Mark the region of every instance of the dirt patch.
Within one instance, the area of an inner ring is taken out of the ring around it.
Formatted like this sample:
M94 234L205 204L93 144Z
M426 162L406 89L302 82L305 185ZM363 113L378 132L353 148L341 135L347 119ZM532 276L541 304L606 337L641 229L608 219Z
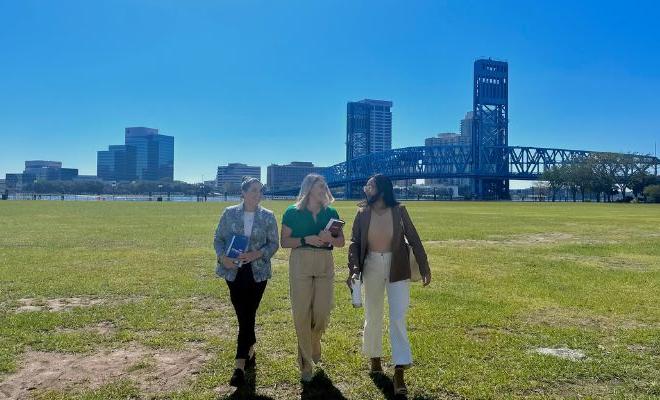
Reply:
M528 246L552 244L577 240L573 235L565 233L555 233L541 233L520 235L504 237L494 237L482 240L471 239L432 241L426 241L425 244L453 245L457 246L466 247L497 246Z
M566 261L578 264L586 264L590 266L604 269L615 270L642 271L647 271L655 267L650 263L645 263L636 259L613 256L585 256L570 254L561 254L548 257L549 259L557 261Z
M108 321L103 321L97 324L76 329L66 328L60 328L56 329L57 332L66 333L89 333L96 334L104 336L113 334L116 330L115 326L112 322Z
M566 309L553 307L549 307L533 311L522 317L523 323L533 325L541 325L561 327L576 327L601 330L651 328L657 325L649 324L639 321L619 316L615 317L592 314L584 310L572 309Z
M182 351L169 351L155 350L136 345L124 349L103 351L91 354L70 354L29 351L24 356L18 372L8 376L0 385L0 395L13 399L27 399L33 391L57 390L93 389L121 379L127 379L135 382L143 393L156 393L176 390L200 371L210 357L197 346L192 346Z
M635 353L646 355L655 355L660 356L660 348L656 347L652 347L638 344L627 345L627 349L632 352Z
M17 313L39 311L56 312L67 311L76 308L82 308L91 307L99 305L109 305L122 304L140 301L145 298L142 296L133 296L135 297L117 298L104 298L82 297L56 298L51 299L33 298L25 298L17 300L18 305L13 311Z
M526 390L520 394L525 397L541 396L551 398L603 398L611 396L620 390L621 382L614 380L603 381L591 380L580 380L576 381L548 382L549 387L542 387Z
M45 311L56 312L63 311L78 307L89 307L97 305L104 304L106 300L95 298L72 297L70 298L59 298L42 300L31 298L18 299L19 306L14 310L18 313L22 312L41 311Z
M476 326L478 327L473 327L466 330L466 335L471 339L478 342L483 342L491 340L494 337L500 335L509 335L514 333L506 328L500 328L484 326Z

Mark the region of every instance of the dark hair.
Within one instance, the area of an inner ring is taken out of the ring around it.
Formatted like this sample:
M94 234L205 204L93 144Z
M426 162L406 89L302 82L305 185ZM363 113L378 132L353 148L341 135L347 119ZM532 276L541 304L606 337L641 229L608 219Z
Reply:
M376 186L377 193L371 199L367 198L362 202L361 201L360 206L368 206L374 203L379 197L379 195L382 196L384 202L387 207L393 207L401 204L395 199L392 181L391 182L390 178L382 174L376 174L369 178L369 181L373 179Z
M261 184L260 180L258 178L247 176L242 177L241 190L243 192L247 192L252 184L256 182L260 184Z

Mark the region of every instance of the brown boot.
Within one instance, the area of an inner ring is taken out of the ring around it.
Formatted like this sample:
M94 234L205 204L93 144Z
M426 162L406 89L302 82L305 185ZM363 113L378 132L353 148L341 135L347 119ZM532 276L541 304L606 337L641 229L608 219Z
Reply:
M379 373L383 372L383 370L381 364L381 358L379 357L375 357L377 358L371 358L371 367L370 372L375 373Z
M405 384L404 377L404 368L400 367L396 367L395 370L393 380L394 390L394 394L398 396L399 395L407 395L407 388Z

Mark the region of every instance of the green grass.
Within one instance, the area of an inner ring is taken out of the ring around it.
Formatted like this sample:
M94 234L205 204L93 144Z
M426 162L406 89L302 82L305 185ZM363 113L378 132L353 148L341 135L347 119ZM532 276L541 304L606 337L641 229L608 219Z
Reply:
M615 398L658 398L660 394L660 207L647 205L472 203L447 202L407 204L428 252L434 279L429 288L413 284L409 326L416 366L408 371L410 398L547 398L570 397ZM102 349L118 349L138 345L153 349L184 350L194 342L211 355L203 370L175 393L160 393L158 398L212 399L218 396L214 388L225 387L232 371L236 323L225 283L214 275L213 233L224 204L36 202L0 202L0 383L21 368L21 357L28 350L87 354ZM282 249L275 255L274 276L267 288L258 315L258 364L256 392L264 398L286 399L301 396L295 359L295 337L290 314L287 268L288 251ZM339 393L350 399L381 399L385 397L367 374L367 362L359 353L363 310L352 308L344 281L346 277L346 248L334 252L337 268L335 292L336 304L324 342L324 371ZM94 399L147 397L132 380L120 379L99 388L76 387L69 390L36 391L34 396L46 399ZM32 298L37 304L52 299L76 297L103 299L101 304L58 311L15 312L21 299ZM533 353L535 347L567 347L584 351L587 358L577 362ZM340 202L335 205L350 227L355 211L355 202ZM263 205L274 210L279 221L287 202L267 202ZM133 374L153 368L153 359L129 367ZM110 322L114 328L108 333L95 332L93 326Z

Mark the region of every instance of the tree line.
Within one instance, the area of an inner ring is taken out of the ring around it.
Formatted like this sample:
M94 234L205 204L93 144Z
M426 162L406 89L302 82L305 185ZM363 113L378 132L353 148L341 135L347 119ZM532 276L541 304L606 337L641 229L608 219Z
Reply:
M578 195L584 202L586 194L595 195L597 201L611 201L616 194L620 193L624 201L629 201L635 198L639 199L643 194L647 201L660 202L660 181L657 176L648 172L654 165L652 157L635 154L605 153L590 153L589 155L573 159L572 162L553 166L545 170L541 177L542 181L547 181L552 200L555 201L559 191L563 189L570 193L573 201L577 201ZM625 195L627 190L631 190L632 196Z

